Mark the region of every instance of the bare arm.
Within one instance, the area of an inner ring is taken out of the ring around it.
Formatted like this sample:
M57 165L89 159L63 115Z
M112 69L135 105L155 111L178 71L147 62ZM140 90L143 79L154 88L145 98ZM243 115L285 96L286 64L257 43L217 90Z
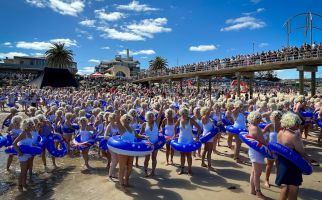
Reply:
M197 122L193 119L191 119L190 122L192 125L196 127L198 131L197 140L198 140L201 133L201 128Z
M18 142L22 140L22 139L26 137L26 133L24 132L22 133L14 140L13 144L14 148L20 157L23 153L19 150L21 149L18 147Z
M295 149L302 157L308 161L309 161L309 156L306 154L303 143L301 139L301 136L299 134L295 134L297 135L294 135L294 137L292 141Z
M180 119L178 119L174 126L174 134L173 139L176 137L177 133L177 129L180 123Z

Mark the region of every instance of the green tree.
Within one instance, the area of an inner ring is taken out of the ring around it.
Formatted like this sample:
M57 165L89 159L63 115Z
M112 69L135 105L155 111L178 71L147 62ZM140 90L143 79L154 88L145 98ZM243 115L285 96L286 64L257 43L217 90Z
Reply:
M168 64L167 60L159 56L157 56L154 60L150 60L149 63L149 70L152 71L158 71L158 70L162 71L166 69L167 69Z
M53 43L51 48L46 51L45 53L46 57L46 61L49 67L56 68L68 68L74 65L74 61L73 57L74 55L72 51L73 50L66 49L64 43Z

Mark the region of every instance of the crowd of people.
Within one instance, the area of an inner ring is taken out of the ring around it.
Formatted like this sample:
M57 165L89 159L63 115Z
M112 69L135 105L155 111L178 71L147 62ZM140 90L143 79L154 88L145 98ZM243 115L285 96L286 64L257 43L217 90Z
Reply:
M144 73L139 74L137 78L142 78L151 76L171 74L178 74L198 71L215 70L219 70L225 68L237 67L255 65L259 65L267 63L283 61L295 60L314 57L322 57L322 43L316 44L315 42L311 45L305 43L299 47L293 46L283 48L278 50L259 53L256 53L244 55L238 55L227 58L217 59L201 62L172 67L161 71L148 71Z
M210 93L204 92L199 94L186 92L178 94L179 89L161 88L156 87L148 88L130 84L123 84L115 87L101 88L95 90L83 88L79 90L69 88L55 89L34 89L26 87L3 87L0 91L0 106L1 112L10 111L3 124L1 133L3 136L9 134L13 140L13 145L18 154L18 158L21 168L21 173L18 179L18 189L22 191L28 189L27 180L28 171L31 179L32 173L34 156L22 152L19 148L20 144L32 146L37 142L38 136L47 137L53 134L63 139L68 145L68 152L74 152L73 138L80 137L80 143L85 142L94 137L101 136L108 140L115 136L120 136L121 140L134 142L137 137L155 144L162 131L169 137L169 141L178 138L178 143L187 144L195 141L217 127L220 132L205 142L203 148L192 152L180 152L180 166L177 174L186 174L193 175L192 167L193 157L201 157L200 166L213 171L212 161L217 152L216 146L223 142L227 142L227 146L234 152L233 158L237 163L241 163L240 150L242 143L238 135L226 132L224 128L224 118L240 129L248 129L250 135L264 145L271 141L280 143L297 152L310 163L311 159L305 152L301 137L306 140L310 130L315 128L314 121L318 118L322 118L322 105L321 96L308 97L291 95L281 92L275 91L271 93L254 95L254 98L246 101L244 97L237 97L232 98L220 93L214 98ZM266 198L261 190L260 179L262 168L266 165L265 187L270 187L270 173L276 160L277 174L275 183L281 187L281 199L295 199L302 181L302 172L293 163L281 156L274 157L274 159L265 161L265 157L253 149L249 147L249 155L252 165L250 173L250 193L262 199ZM112 182L118 179L120 188L125 191L129 184L132 166L139 161L132 156L102 149L98 152L106 157L107 169L107 175ZM144 168L145 176L155 176L157 168L158 149L144 157ZM177 161L173 161L174 150L168 141L165 146L167 165L172 165ZM85 168L91 169L88 153L94 150L89 147L81 150ZM314 117L303 117L300 113L306 111L317 113ZM10 170L14 156L9 154L7 162L7 170ZM44 147L41 157L46 168L46 149ZM262 122L268 123L263 130L257 126ZM322 140L322 131L320 127L318 142ZM53 167L57 158L52 156ZM79 125L79 130L73 128L74 124ZM227 135L227 140L223 141L222 135ZM117 164L119 168L117 175L116 171ZM149 170L150 159L152 166Z

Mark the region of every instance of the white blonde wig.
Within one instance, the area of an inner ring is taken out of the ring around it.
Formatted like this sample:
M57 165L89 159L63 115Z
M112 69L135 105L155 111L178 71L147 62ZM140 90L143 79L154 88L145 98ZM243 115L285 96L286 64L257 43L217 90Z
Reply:
M256 121L259 120L263 119L262 118L261 114L259 114L261 113L257 111L253 111L252 113L251 111L247 117L248 122L252 124Z
M33 118L27 118L29 119L24 119L21 123L21 127L23 131L25 131L32 130L35 125L33 120L31 119Z
M285 114L282 117L281 122L281 126L284 128L292 128L296 126L296 125L300 125L301 124L301 120L299 116L293 113L289 112Z

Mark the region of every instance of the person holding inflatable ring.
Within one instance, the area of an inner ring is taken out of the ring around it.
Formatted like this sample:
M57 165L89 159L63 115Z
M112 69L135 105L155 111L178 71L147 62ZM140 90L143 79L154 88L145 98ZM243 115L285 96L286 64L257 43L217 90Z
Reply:
M203 131L202 135L206 135L207 134L212 130L214 129L214 124L210 118L210 114L212 110L213 104L212 100L210 100L210 107L202 107L200 113L202 117L202 121ZM204 145L204 150L203 148L202 155L201 166L204 167L208 167L208 170L212 170L211 163L211 155L213 150L213 146L214 138L210 138ZM208 165L205 164L205 159L207 153L207 163Z
M12 140L10 141L14 141L22 132L21 126L22 118L21 116L14 116L13 118L12 116L10 127L9 125L8 132L9 132L8 134L11 138ZM14 155L9 154L7 160L7 171L9 171L13 160Z
M246 119L243 113L242 112L242 107L243 105L242 101L238 100L234 103L234 108L232 112L232 116L234 120L234 125L232 125L236 128L242 129L246 129ZM233 137L235 137L235 140L236 144L234 150L234 160L239 163L240 162L240 158L239 157L241 145L241 141L238 134L234 134Z
M31 131L33 130L34 124L33 120L31 119L26 119L22 121L21 125L22 129L22 133L14 140L13 145L15 150L18 154L18 157L20 164L21 171L18 180L18 188L20 192L22 192L24 187L25 189L29 188L26 182L27 178L27 172L30 166L31 156L30 154L26 154L21 152L19 147L18 144L21 145L32 146L32 138Z
M93 132L95 132L95 130L93 126L88 125L88 120L86 117L82 117L80 120L80 131L79 129L80 141L82 143L84 143L92 139L93 139ZM91 167L89 164L89 158L88 154L89 152L89 148L87 148L82 150L81 149L82 156L84 160L84 164L87 169L91 169Z
M302 171L294 164L286 158L277 154L277 166L276 179L275 183L281 187L280 199L297 199L299 188L303 181L302 176ZM299 116L290 112L283 115L281 121L282 130L279 131L277 140L279 144L281 144L295 151L299 154L306 160L309 162L309 158L305 151L303 143L301 139L300 129L301 121Z
M119 112L114 112L116 113L111 113L108 117L109 124L107 125L106 130L104 134L104 139L108 140L111 137L116 136L119 132L118 126L117 122L118 122L120 117ZM112 151L113 150L107 150L109 151L104 151L103 156L105 153L108 160L108 162L107 166L109 173L109 179L113 181L113 178L117 178L117 177L115 173L116 170L115 170L118 163L118 154ZM109 161L109 157L110 159L112 161Z
M162 122L161 127L161 129L164 129L164 133L167 141L168 141L166 144L166 166L170 164L171 165L173 165L173 161L174 151L169 142L169 139L172 138L175 133L174 132L174 127L175 119L173 118L174 114L174 110L173 110L169 108L165 112L165 118ZM170 163L169 160L169 156L170 158Z
M248 154L252 164L252 170L251 168L250 178L251 194L255 195L259 198L262 199L266 199L266 198L262 193L260 187L260 177L262 173L262 168L265 163L264 159L264 155L252 148L249 148ZM264 138L262 130L261 130L258 126L262 119L262 117L261 113L257 111L250 112L247 118L249 125L249 135L259 142L263 144L263 145L267 145L267 144Z
M201 131L201 127L197 124L195 120L189 118L189 110L185 107L184 107L179 110L180 117L181 116L176 123L174 127L174 132L176 133L178 126L180 130L179 134L178 143L185 144L189 144L193 142L193 139L192 126L196 127L198 131L196 140L199 140L199 138ZM187 158L188 168L188 173L191 177L192 173L192 168L191 170L192 163L192 159L191 152L180 152L181 161L181 165L180 170L178 174L180 175L184 173L184 167L186 158ZM177 134L175 134L173 138L174 139Z
M158 115L156 119L155 118L154 112L149 111L145 114L145 118L147 122L143 123L141 128L140 135L145 135L149 137L149 141L154 144L158 142L159 136L159 128L158 128L161 121L161 118L163 110L163 104L159 110ZM144 165L145 176L147 177L155 175L155 171L157 163L157 158L158 150L154 150L151 155L149 154L145 156ZM150 174L148 174L148 167L150 158L151 156L152 162L152 169Z
M281 128L281 123L280 121L282 117L283 113L280 111L273 111L270 116L270 119L271 123L267 125L266 126L263 130L264 133L268 133L268 142L273 142L277 143L277 135L279 131ZM273 160L267 159L266 172L265 187L270 188L269 179L271 172L272 168L275 162L275 160Z
M227 121L233 123L234 121L233 114L234 104L230 102L227 102L226 106L226 110L224 118ZM228 134L227 140L227 144L228 148L232 149L233 134ZM227 125L226 123L225 125Z
M202 121L202 117L200 113L201 107L195 107L193 110L193 115L192 120L193 118L202 129L203 126ZM193 156L196 160L196 156L198 156L198 158L201 158L201 148L199 148L199 149L193 152ZM193 127L194 131L196 128L197 127ZM202 104L203 104L203 102L201 103L201 101L198 103ZM194 136L195 137L196 137L195 133ZM197 151L197 155L196 153Z
M119 185L123 191L126 191L125 187L129 187L129 178L131 174L132 170L134 157L133 156L125 155L118 154L119 166L119 178L118 176L119 181ZM117 123L118 125L118 129L122 140L130 142L134 142L136 137L137 138L146 138L148 137L139 136L141 135L137 134L135 130L134 131L130 125L132 121L132 117L128 114L124 114Z

